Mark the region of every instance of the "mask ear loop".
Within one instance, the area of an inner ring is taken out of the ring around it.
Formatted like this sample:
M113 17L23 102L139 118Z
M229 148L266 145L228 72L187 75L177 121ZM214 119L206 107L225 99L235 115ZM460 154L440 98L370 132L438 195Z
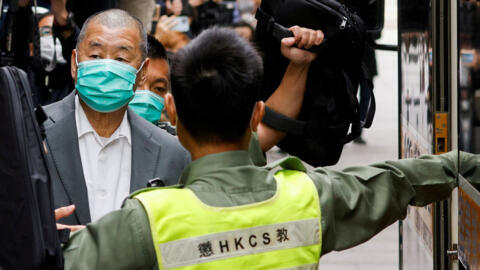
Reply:
M141 65L137 71L136 72L137 75L142 69L146 60L144 60L141 64Z

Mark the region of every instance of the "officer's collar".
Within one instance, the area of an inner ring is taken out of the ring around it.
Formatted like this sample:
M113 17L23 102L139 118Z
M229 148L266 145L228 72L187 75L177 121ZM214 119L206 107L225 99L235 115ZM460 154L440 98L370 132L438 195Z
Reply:
M194 161L188 166L184 170L180 179L180 184L188 186L190 184L196 179L208 174L213 173L219 170L233 167L246 166L252 166L254 165L250 157L248 151L234 151L224 152L216 154L207 155Z

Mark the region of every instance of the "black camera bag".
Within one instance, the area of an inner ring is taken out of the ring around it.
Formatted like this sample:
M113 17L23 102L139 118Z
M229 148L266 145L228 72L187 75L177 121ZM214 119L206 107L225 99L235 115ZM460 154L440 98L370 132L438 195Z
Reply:
M319 53L316 60L311 64L307 80L307 87L301 112L297 119L292 119L267 108L263 122L272 127L287 133L287 137L278 144L280 148L314 166L334 165L338 160L344 145L359 136L362 128L370 128L375 111L375 100L373 94L373 84L368 78L363 61L363 54L366 43L366 28L360 17L350 12L346 6L334 0L263 0L256 14L258 21L255 39L263 54L264 66L264 77L262 89L262 99L266 100L279 85L289 62L280 52L280 42L282 38L294 35L287 29L294 25L323 31L325 35L324 43L309 50ZM361 110L356 96L360 83L368 93L369 99L362 102L362 106L368 107ZM360 111L366 112L362 116Z
M0 134L0 269L63 269L63 258L59 236L56 229L50 179L46 163L45 148L43 143L42 132L39 125L46 117L41 108L34 112L30 89L26 73L15 67L1 67L0 72L0 122L2 127Z

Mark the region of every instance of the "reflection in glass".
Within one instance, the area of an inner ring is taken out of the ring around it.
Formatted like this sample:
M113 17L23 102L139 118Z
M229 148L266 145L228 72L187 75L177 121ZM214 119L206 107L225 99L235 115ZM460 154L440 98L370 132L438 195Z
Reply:
M432 68L432 43L431 2L424 0L404 0L398 1L399 7L399 23L400 75L399 79L400 103L400 152L401 158L413 158L425 154L433 153L433 145ZM433 247L434 209L432 205L424 207L410 207L406 218L403 222L400 232L403 240L401 250L401 263L404 269L434 269L433 256Z
M429 154L433 153L433 131L432 116L433 112L432 105L432 51L430 13L430 6L429 1L413 1L409 0L400 2L400 10L401 22L399 26L401 45L400 43L401 63L400 101L401 111L401 158L410 158L417 157L422 154Z

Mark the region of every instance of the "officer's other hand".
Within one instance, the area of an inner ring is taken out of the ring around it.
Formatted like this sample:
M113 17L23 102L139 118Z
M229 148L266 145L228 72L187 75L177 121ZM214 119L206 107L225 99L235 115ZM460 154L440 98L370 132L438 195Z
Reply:
M67 206L55 209L55 217L57 221L62 218L66 217L72 214L74 214L73 213L75 209L75 205L71 205ZM68 225L57 223L56 224L57 230L68 229L69 229L73 232L81 229L85 227L86 226L80 225Z
M320 45L324 39L324 33L320 30L312 30L307 28L303 28L298 26L294 26L288 29L294 33L294 37L284 38L281 42L281 51L284 56L289 59L292 63L299 64L309 64L316 58L317 54L306 50L311 48L311 47Z

